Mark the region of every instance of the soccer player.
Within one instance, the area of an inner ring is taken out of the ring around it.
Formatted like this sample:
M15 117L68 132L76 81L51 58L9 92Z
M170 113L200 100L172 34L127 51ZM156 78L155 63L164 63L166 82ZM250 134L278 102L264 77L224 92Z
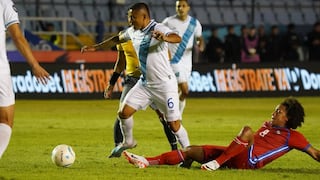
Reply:
M170 66L168 54L168 43L177 43L181 42L181 37L165 25L156 22L150 18L150 13L147 4L143 3L136 3L130 8L132 12L131 20L133 25L127 29L120 35L108 39L103 42L106 47L111 47L116 44L131 40L138 55L142 76L133 88L129 91L124 100L118 114L121 123L121 127L125 141L112 150L111 156L117 156L125 150L136 146L136 142L133 137L133 114L138 110L144 109L152 103L155 103L158 108L163 112L171 130L173 131L182 148L185 148L190 145L188 135L186 130L181 123L181 116L178 105L179 101L178 89L175 76ZM81 51L90 51L94 49L94 46L83 47Z
M13 41L17 48L27 61L30 66L33 73L41 83L46 83L49 79L49 74L46 70L42 68L34 57L30 48L20 29L19 25L19 21L18 14L13 2L10 0L2 0L0 3L0 13L2 18L0 18L1 33L0 36L1 45L0 52L0 158L1 158L7 147L9 143L12 131L14 116L14 108L15 100L10 72L10 68L6 53L6 31L8 31Z
M179 106L181 114L183 113L186 103L186 98L189 92L188 85L188 81L190 77L192 69L192 52L195 39L198 47L201 52L204 50L205 45L204 41L202 37L202 27L200 23L196 18L192 17L188 14L190 10L188 0L176 0L176 14L172 16L168 17L163 20L163 24L167 25L170 28L179 32L179 34L182 38L181 43L169 44L169 49L171 57L171 66L177 78L178 85L180 97L179 98Z
M188 168L190 167L193 161L202 163L201 169L212 171L222 167L240 169L258 169L263 167L269 163L287 153L293 149L296 149L306 153L320 163L320 151L312 146L304 136L299 132L294 129L301 126L304 121L305 112L302 106L295 98L289 97L279 104L272 113L271 120L263 123L262 127L258 131L254 133L250 127L246 126L242 129L238 136L237 135L228 147L211 145L195 146L191 146L183 150L178 150L169 152L153 157L143 157L127 152L124 153L129 162L141 168L153 165L164 165L162 164L172 165L181 163L180 166Z
M141 73L139 67L139 60L135 51L131 40L117 45L118 54L118 58L115 64L114 68L114 72L111 77L107 88L105 89L104 96L107 99L111 98L113 92L114 86L122 72L125 70L126 75L123 90L121 94L119 107L120 107L125 97L131 88L136 84L140 77ZM172 132L162 114L158 108L153 104L151 107L157 114L162 124L167 138L171 147L171 150L177 150L177 141L175 136ZM117 116L114 126L114 139L115 147L123 142L123 137L120 126L120 120ZM128 20L129 25L132 26L131 19L132 13L130 9L127 14ZM102 44L94 46L96 49L104 45ZM119 156L122 154L118 154Z

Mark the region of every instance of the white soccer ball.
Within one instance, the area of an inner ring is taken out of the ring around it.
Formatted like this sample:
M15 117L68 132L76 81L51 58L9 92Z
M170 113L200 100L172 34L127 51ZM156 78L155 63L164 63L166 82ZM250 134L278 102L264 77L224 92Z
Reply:
M62 144L55 147L52 152L51 158L53 163L58 166L63 167L70 167L74 162L76 157L74 152L71 146L64 144Z

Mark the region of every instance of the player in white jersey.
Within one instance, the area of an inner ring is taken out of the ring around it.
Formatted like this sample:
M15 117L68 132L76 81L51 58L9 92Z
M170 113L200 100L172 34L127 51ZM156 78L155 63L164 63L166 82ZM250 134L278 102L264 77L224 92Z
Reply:
M202 37L202 27L200 23L196 18L192 17L188 14L190 10L189 4L187 0L176 0L176 14L172 16L168 17L163 20L163 24L167 25L170 28L179 32L179 34L182 38L181 43L177 44L169 44L169 49L171 57L171 65L175 74L177 78L179 88L180 98L179 96L180 102L179 107L182 115L186 102L186 98L189 92L188 87L188 82L191 75L192 67L192 52L194 44L194 39L198 47L201 52L203 51L205 46L204 41Z
M18 16L17 11L14 6L14 3L10 0L1 0L0 3L0 62L0 158L1 158L7 147L9 143L11 135L13 123L14 115L14 107L15 99L12 84L10 68L9 63L7 58L6 47L6 31L8 31L15 44L17 48L27 61L31 67L33 74L37 77L40 82L45 83L49 80L49 75L47 71L40 66L32 54L31 50L19 27L19 20Z
M176 136L182 148L184 148L190 145L187 132L180 122L181 116L178 105L179 101L178 89L175 76L170 66L168 51L168 43L179 43L181 40L180 36L166 26L150 19L149 10L148 6L144 3L136 3L130 8L132 11L132 24L133 26L125 30L123 34L114 37L103 42L107 47L111 47L115 44L131 39L133 43L135 50L138 54L142 76L135 86L129 91L118 114L121 121L122 130L124 137L124 142L113 149L111 156L116 156L122 153L126 149L136 147L136 141L134 140L132 132L133 128L133 114L138 110L145 109L150 103L154 102L159 109L163 112L170 127ZM90 51L96 49L93 47L84 47L81 51Z

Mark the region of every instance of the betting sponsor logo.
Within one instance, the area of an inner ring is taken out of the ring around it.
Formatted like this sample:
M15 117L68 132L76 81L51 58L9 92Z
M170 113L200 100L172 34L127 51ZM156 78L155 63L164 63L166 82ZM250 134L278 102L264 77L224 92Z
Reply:
M202 72L194 71L191 73L191 77L189 81L189 90L192 92L243 92L266 91L296 91L294 92L313 90L320 90L320 73L315 73L303 68L293 67L294 68L285 67L283 68L249 68L239 69L235 68L225 69L215 69L210 72Z
M60 71L51 73L51 77L47 84L40 84L37 80L32 74L30 70L26 70L25 74L13 75L12 79L14 91L16 93L97 93L104 92L104 90L107 86L110 78L113 72L113 69L85 69L82 64L79 69L61 69ZM122 92L122 78L119 78L118 82L116 83L114 88L114 92Z

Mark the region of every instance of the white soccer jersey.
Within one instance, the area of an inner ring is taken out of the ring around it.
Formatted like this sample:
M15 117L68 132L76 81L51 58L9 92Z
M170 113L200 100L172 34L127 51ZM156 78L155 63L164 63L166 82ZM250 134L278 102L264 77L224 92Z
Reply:
M182 43L171 44L170 42L169 47L169 48L171 56L171 63L174 64L180 64L187 67L191 70L192 62L192 50L195 38L203 36L202 35L202 27L199 21L196 19L188 15L187 19L184 21L180 20L177 15L173 15L173 16L168 17L163 20L163 24L174 30L178 31L178 32L182 39ZM186 45L182 45L184 40Z
M1 0L0 3L0 12L1 16L0 21L0 72L3 73L10 73L9 64L7 57L6 48L6 29L11 25L17 23L19 23L18 14L14 6L14 2L13 4L12 0Z
M142 71L142 80L147 86L152 87L161 86L165 82L175 77L170 65L169 57L168 52L168 43L163 41L159 41L156 39L151 37L151 32L154 30L160 31L165 34L169 34L175 32L166 26L160 23L158 23L153 20L143 29L141 30L136 30L132 27L128 28L121 36L120 39L124 39L127 40L131 39L133 43L136 52L139 58L141 73Z

